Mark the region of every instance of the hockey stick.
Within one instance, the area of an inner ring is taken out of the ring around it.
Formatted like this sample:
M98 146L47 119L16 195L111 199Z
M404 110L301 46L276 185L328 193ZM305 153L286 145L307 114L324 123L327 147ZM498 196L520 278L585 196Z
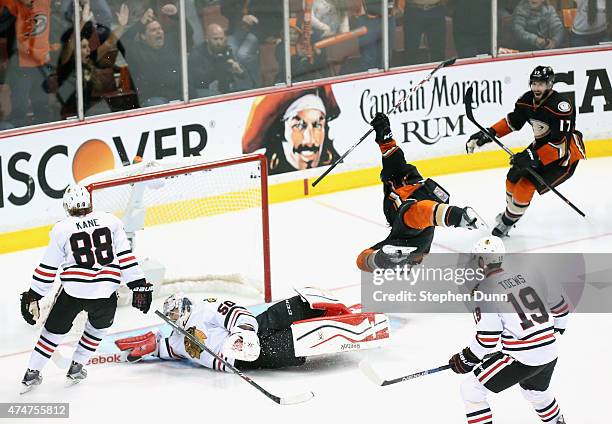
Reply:
M306 402L314 397L314 392L307 392L291 396L281 397L274 395L263 388L250 378L244 374L242 372L205 346L200 340L187 332L182 328L168 318L159 311L155 311L155 314L161 318L176 331L182 334L193 343L222 363L229 369L269 398L278 404L283 405L291 405Z
M379 386L385 386L409 380L450 369L450 365L449 364L415 373L408 375L387 380L384 379L379 375L375 372L371 365L367 360L362 360L359 365L360 370L375 384Z
M454 64L457 58L455 57L440 63L420 82L412 87L408 92L404 94L403 98L398 101L388 113L389 114L393 113L399 106L399 105L407 100L421 87L430 80L435 73L442 68L450 66ZM355 143L339 158L321 175L312 183L312 187L314 187L324 178L340 163L364 140L375 130L371 128Z
M512 158L515 154L494 136L490 134L487 130L476 121L473 112L472 105L473 87L470 86L466 92L464 98L464 102L467 116L469 120L485 134L485 136L502 148ZM554 187L550 186L538 173L531 168L527 168L527 171L535 178L537 182L541 184L554 193L579 214L583 217L586 217L584 213Z

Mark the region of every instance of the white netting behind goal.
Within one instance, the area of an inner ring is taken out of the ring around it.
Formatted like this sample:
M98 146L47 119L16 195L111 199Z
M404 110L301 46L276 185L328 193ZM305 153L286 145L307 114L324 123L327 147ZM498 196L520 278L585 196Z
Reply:
M250 155L245 157L205 164L201 158L191 158L178 162L155 161L133 165L99 174L80 182L90 188L94 210L111 212L123 220L128 237L133 236L133 249L150 282L155 285L154 297L164 297L177 292L227 291L242 294L259 294L262 300L270 298L267 228L267 185L264 158L260 155ZM123 286L120 292L120 304L131 304L131 292Z

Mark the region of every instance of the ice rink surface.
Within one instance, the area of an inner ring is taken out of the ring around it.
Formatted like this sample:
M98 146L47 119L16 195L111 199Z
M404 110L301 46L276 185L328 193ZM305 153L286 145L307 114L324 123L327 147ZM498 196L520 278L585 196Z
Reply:
M0 313L0 402L70 402L70 422L81 423L138 422L143 423L212 422L269 423L361 422L458 424L466 422L458 387L463 378L448 371L387 387L376 387L358 369L359 360L367 357L384 376L394 377L445 364L450 356L468 344L473 334L473 318L467 314L392 315L392 342L383 349L314 358L301 368L247 373L260 384L275 394L291 394L312 390L317 396L308 403L292 406L277 406L236 376L179 363L151 361L134 364L90 365L88 379L75 387L64 388L64 370L49 362L43 372L44 384L28 394L18 395L20 382L39 329L28 326L19 315L19 293L27 289L31 273L42 257L42 248L0 256L0 266L4 273ZM273 295L276 300L292 295L292 287L314 285L329 289L348 304L358 302L360 274L354 263L358 252L388 235L381 207L381 187L369 187L270 206ZM581 162L575 175L559 189L588 214L585 221L552 194L536 197L523 219L507 241L508 252L612 252L612 198L609 194L611 157ZM612 348L612 339L606 335L612 326L612 314L573 314L560 344L560 358L551 384L568 423L597 424L610 421L607 405L612 371L608 358ZM492 225L495 215L503 210L505 168L485 171L442 176L435 179L451 193L451 204L472 206ZM537 416L515 387L490 398L495 424L539 423ZM127 306L118 311L109 339L100 350L112 349L110 340L160 322L151 312L146 316ZM437 229L432 252L468 251L482 234L459 229ZM176 232L183 242L183 248L205 258L207 240ZM226 257L237 261L250 255L249 249L240 247L239 234L223 228L236 243ZM73 336L61 350L68 357L76 340ZM154 247L162 250L166 244L160 239ZM162 298L153 303L160 308Z

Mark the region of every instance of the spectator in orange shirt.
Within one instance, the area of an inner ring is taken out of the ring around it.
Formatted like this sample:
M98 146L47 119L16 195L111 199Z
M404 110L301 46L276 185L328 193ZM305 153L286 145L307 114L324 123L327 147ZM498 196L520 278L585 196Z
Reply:
M11 89L11 98L12 112L11 121L13 125L18 126L48 122L50 118L48 103L48 95L43 88L46 78L46 72L44 67L49 61L49 34L50 12L50 0L0 0L0 7L5 8L16 18L15 26L17 50L18 54L10 56L7 81ZM32 120L28 116L30 105L33 113Z

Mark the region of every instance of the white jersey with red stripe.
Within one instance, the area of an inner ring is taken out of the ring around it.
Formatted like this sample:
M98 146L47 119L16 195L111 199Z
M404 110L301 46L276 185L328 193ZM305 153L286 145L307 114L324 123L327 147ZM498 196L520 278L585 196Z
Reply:
M113 215L105 212L93 212L82 217L70 216L54 225L50 233L50 241L41 262L34 271L31 288L42 296L48 294L58 273L65 292L71 296L84 299L107 298L118 289L121 282L127 283L146 278L132 252L121 221Z
M237 326L246 324L252 327L257 332L258 324L251 312L229 300L219 300L215 298L200 300L195 300L192 305L191 313L183 328L188 332L198 338L205 346L228 362L233 365L235 359L224 356L222 350L226 340ZM183 334L173 331L169 337L160 339L159 354L160 359L188 359L206 367L222 371L226 371L225 367L221 362L190 342Z
M534 366L546 364L557 358L557 346L555 340L555 329L565 330L569 307L560 290L551 285L535 282L530 283L529 278L524 274L507 272L500 268L489 275L479 286L479 290L486 293L506 294L508 298L508 303L477 306L474 312L476 323L476 334L470 345L472 352L481 359L486 355L497 350L501 343L501 351L525 365Z

